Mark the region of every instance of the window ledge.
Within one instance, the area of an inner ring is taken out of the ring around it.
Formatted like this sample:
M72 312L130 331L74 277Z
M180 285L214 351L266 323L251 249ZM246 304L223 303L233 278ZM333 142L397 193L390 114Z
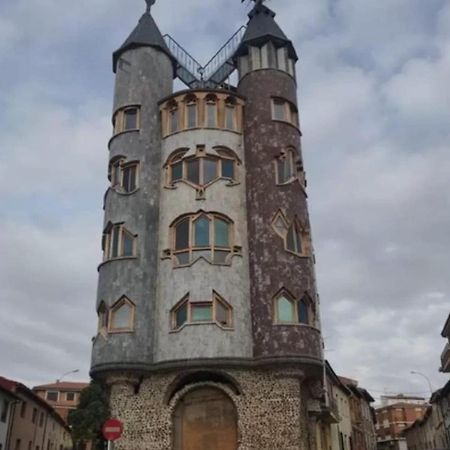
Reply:
M302 327L311 329L315 331L320 332L320 329L312 325L301 323L272 323L273 326L277 327L281 327L285 326L290 327Z
M110 149L110 146L113 141L114 140L119 136L130 133L139 133L140 131L140 129L131 129L129 130L125 130L113 135L110 139L108 143L108 149Z
M223 181L225 182L227 187L233 187L241 184L239 181L224 177L219 177L204 185L197 185L193 183L188 180L181 179L169 184L166 183L164 187L169 190L175 190L178 188L177 184L184 184L192 188L197 190L202 189L200 190L205 190L209 187L218 182Z
M175 334L179 333L184 329L188 327L194 326L209 325L214 325L224 331L234 331L234 327L227 327L222 325L215 321L207 321L203 322L198 322L186 323L184 324L180 327L176 329L169 330L169 334Z
M116 188L112 187L110 189L116 193L121 196L130 196L134 194L138 191L141 189L139 187L130 192L122 191Z
M98 270L106 264L118 261L135 260L139 258L136 256L128 256L126 257L122 257L112 258L104 261L98 265L97 270Z
M115 334L129 334L134 333L134 330L132 329L129 329L125 330L108 330L108 335Z
M299 258L305 259L310 258L312 258L312 255L306 254L299 254L285 248L285 251L290 254Z
M302 136L302 133L299 127L295 125L288 121L277 119L272 118L272 120L273 122L285 124L293 128Z

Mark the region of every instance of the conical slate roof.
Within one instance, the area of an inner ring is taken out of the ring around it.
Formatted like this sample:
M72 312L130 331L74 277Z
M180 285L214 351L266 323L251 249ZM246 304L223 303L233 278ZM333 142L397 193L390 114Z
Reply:
M176 68L176 63L172 54L166 44L159 29L150 13L144 13L136 27L121 47L113 53L113 71L116 72L117 64L120 57L123 53L130 49L148 46L157 48L168 55L174 64L174 68Z
M292 43L274 20L275 12L271 10L261 3L257 3L249 14L250 19L247 25L247 29L244 35L237 53L239 55L245 52L245 48L249 45L260 46L272 40L277 47L284 46L288 46L289 56L297 61L298 58L296 52Z

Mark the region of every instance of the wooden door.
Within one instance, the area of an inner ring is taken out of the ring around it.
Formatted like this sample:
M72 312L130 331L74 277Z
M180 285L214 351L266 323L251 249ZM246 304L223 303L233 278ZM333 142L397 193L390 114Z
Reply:
M189 393L181 400L177 406L174 417L174 450L237 450L237 414L233 403L229 397L224 393L217 389L207 387L195 390Z

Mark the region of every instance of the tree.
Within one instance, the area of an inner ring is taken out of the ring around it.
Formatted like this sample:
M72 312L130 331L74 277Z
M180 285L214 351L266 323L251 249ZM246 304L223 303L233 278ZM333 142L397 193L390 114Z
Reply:
M102 435L101 431L103 423L110 417L109 400L109 392L107 386L103 383L96 381L91 381L90 385L81 392L79 404L77 408L69 413L68 422L72 429L72 436L75 449L83 449L86 442L91 441L93 449L102 450L105 448L105 441Z

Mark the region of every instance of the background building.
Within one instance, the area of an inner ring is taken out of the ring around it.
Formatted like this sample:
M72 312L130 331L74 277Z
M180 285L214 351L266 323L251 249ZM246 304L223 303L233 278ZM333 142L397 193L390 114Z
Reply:
M89 383L71 382L56 382L58 383L53 383L34 387L33 390L37 395L51 405L60 416L67 422L68 415L70 411L76 409L80 399L80 394L82 390L89 386Z
M274 20L275 13L257 0L246 28L239 30L204 69L170 36L163 38L149 10L153 1L148 0L148 8L134 31L112 58L116 78L113 117L113 135L109 143L109 188L105 196L105 215L103 243L104 259L100 265L97 303L98 333L93 343L92 376L104 379L111 387L112 414L125 422L124 437L115 445L118 450L162 449L231 450L238 449L315 449L323 395L323 364L320 319L297 104L295 63L299 60L292 44ZM189 89L173 93L173 76L180 78ZM224 82L237 67L239 84L235 87Z
M378 449L402 449L406 448L406 441L403 435L404 430L418 420L422 419L429 405L423 397L410 397L400 394L395 396L382 396L381 401L382 407L376 408L376 428Z
M12 393L16 396L18 400L14 401L11 408L11 421L6 442L6 450L61 450L68 449L72 447L70 435L70 430L64 421L49 404L38 396L31 390L21 383L0 377L0 386Z
M10 389L5 386L7 386L6 381L2 384L0 379L0 450L5 450L8 434L12 424L12 415L14 404L20 400L16 395L12 393Z

